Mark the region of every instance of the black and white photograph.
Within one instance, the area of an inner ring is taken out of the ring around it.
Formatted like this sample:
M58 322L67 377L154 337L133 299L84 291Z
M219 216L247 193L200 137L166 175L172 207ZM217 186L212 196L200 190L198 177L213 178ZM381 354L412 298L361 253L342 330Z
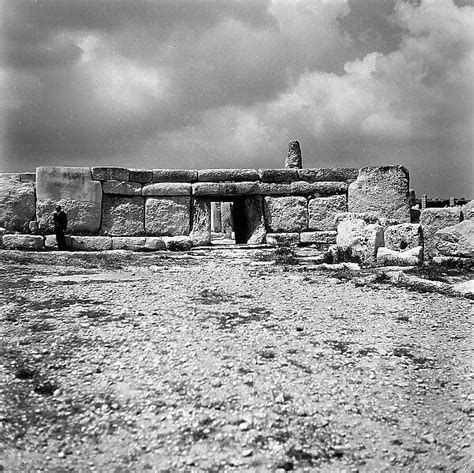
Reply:
M474 330L474 0L0 0L0 473L51 472L268 473L297 472L473 472Z

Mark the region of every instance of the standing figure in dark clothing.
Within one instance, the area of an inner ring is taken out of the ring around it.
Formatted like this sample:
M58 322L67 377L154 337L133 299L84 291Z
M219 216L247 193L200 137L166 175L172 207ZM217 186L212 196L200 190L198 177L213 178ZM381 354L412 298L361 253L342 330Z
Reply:
M62 251L66 250L66 241L64 233L67 228L67 215L63 210L62 212L61 206L58 205L53 215L54 225L54 229L58 246L58 250Z

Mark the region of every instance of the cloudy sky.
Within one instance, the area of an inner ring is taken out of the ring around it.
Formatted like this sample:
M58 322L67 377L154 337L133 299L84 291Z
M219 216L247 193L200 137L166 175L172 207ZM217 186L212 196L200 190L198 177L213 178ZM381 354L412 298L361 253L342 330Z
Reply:
M29 171L40 165L109 165L150 168L283 167L289 139L300 140L305 167L360 166L375 164L404 164L411 170L411 186L420 194L474 198L473 180L474 24L474 1L470 0L286 0L212 1L185 0L0 0L1 34L0 82L1 120L1 171Z

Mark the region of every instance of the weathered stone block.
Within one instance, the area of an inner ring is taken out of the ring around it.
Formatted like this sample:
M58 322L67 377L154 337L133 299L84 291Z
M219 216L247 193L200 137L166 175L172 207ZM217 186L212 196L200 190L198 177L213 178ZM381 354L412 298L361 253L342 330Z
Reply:
M0 173L0 177L5 178L6 178L21 182L21 174L19 173Z
M118 167L92 167L91 170L92 175L92 179L97 180L104 181L108 180L125 181L129 181L129 170L124 168Z
M285 169L291 169L293 168L298 169L302 169L302 155L301 151L300 144L297 140L291 140L288 145L288 150L287 157L285 161Z
M471 201L461 207L462 215L464 220L474 220L474 200L471 200Z
M259 184L260 190L260 194L270 196L274 195L287 196L291 195L291 183L263 183L263 182Z
M164 239L159 237L146 237L145 246L144 250L153 251L161 251L166 250L166 245Z
M153 172L153 177L152 182L180 182L189 183L196 182L198 178L198 173L194 170L170 169L154 169Z
M385 247L394 251L402 251L420 246L421 246L421 226L417 224L404 223L406 224L393 225L386 228L384 234Z
M36 175L36 192L37 196L36 209L36 215L40 231L53 232L53 220L52 215L57 205L61 205L68 216L68 231L94 233L100 229L101 215L102 189L101 183L92 180L90 169L85 167L38 167Z
M474 257L474 220L464 220L458 224L438 230L435 234L433 239L433 243L438 253L444 256L463 257Z
M57 249L58 247L57 241L56 239L56 235L46 235L44 241L44 247L47 249ZM72 246L72 240L71 236L66 235L65 237L66 243L66 248L71 250Z
M170 236L183 235L188 235L190 230L190 197L181 196L175 197L147 197L145 207L145 230L148 235L155 235L159 236L166 235Z
M36 181L36 173L32 172L27 172L29 173L21 173L20 176L20 181L23 182L30 182L35 183Z
M311 232L302 232L300 235L300 240L301 244L306 244L329 245L334 245L336 242L337 231L315 231Z
M246 225L244 231L243 239L247 244L254 245L265 243L266 232L264 216L263 199L259 196L249 196L244 199L243 206L243 210L246 217ZM236 241L239 236L239 228L235 228Z
M211 244L211 200L204 198L194 198L192 202L192 224L191 239L194 246L209 245Z
M102 232L111 236L134 236L143 234L145 230L144 225L144 201L143 197L126 197L110 195L104 195L102 214Z
M311 230L335 230L337 226L335 223L335 216L347 210L347 201L345 195L336 195L329 197L321 197L310 199L308 203L308 211L309 221L308 228Z
M227 181L232 182L255 181L259 181L259 175L257 170L251 169L207 169L203 170L198 170L198 182L220 182Z
M260 169L258 172L262 182L279 183L292 182L298 180L298 169Z
M235 182L237 183L226 182L222 183L196 183L192 185L192 193L197 196L229 196L252 195L260 193L259 182Z
M436 244L435 235L438 230L458 224L461 219L461 207L450 207L448 208L427 208L421 212L420 221L422 229L424 250L424 258L427 259L440 255L436 248Z
M292 197L265 197L265 217L268 228L271 232L298 232L307 229L308 221L307 200L303 197Z
M153 171L151 170L139 169L129 169L129 181L134 182L143 183L147 183L152 182L153 176Z
M337 233L336 242L338 247L349 247L351 251L352 256L358 258L362 264L369 265L374 265L376 262L376 257L378 248L384 245L384 231L382 226L377 224L367 224L364 220L356 218L352 219L348 218L340 222L337 228Z
M298 170L298 179L303 181L314 182L322 182L326 181L335 182L352 182L356 180L359 173L359 169L353 168L310 168L306 169L302 169Z
M409 172L402 166L387 166L383 167L367 167L360 169L357 180L349 185L348 194L348 212L373 212L378 216L397 220L400 223L410 223L410 205L409 182Z
M370 212L368 213L343 212L335 216L335 224L336 226L341 222L348 219L361 219L367 224L379 223L380 225L380 220L375 214Z
M8 249L29 250L34 251L41 250L44 245L44 240L42 236L33 235L15 234L4 234L2 240L3 248Z
M190 196L192 188L191 184L187 183L155 183L153 184L149 184L144 186L142 190L143 196Z
M103 181L102 186L103 192L104 194L125 195L136 195L140 196L142 193L142 184L137 182L119 181Z
M0 226L9 231L28 231L29 222L35 218L35 188L33 182L20 182L20 177L16 178L5 176L5 174L0 174Z
M315 195L324 196L338 194L346 194L348 185L344 182L319 182L311 183L303 181L297 181L291 183L291 195Z
M112 238L105 236L71 236L72 248L73 250L84 251L103 251L112 249Z
M145 241L146 241L145 237L112 237L112 249L117 250L122 250L141 251L145 249Z
M297 246L300 242L300 237L299 233L266 233L266 240L267 244L274 246Z
M177 236L173 237L163 237L165 244L167 249L171 251L187 251L191 249L193 245L190 237L184 236Z
M377 257L377 264L381 266L410 266L417 265L421 262L422 250L422 246L417 246L404 251L395 251L385 247L378 248Z

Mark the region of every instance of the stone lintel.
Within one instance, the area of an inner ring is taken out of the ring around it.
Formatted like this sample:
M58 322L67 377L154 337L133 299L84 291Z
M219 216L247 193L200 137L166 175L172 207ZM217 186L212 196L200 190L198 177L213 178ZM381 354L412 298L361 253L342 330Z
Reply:
M144 185L142 191L142 196L187 196L191 194L192 186L188 183L156 183Z
M279 183L298 181L298 169L282 169L259 169L258 173L262 182Z
M259 174L257 170L253 169L207 169L203 170L198 170L198 182L230 182L259 181Z
M344 182L315 182L313 183L302 181L291 182L291 195L315 195L324 196L340 194L344 194L347 192L348 184Z
M196 183L192 185L194 195L199 196L228 196L251 195L260 194L259 182L240 182L234 183L226 182L224 183Z
M129 181L133 182L146 183L152 182L153 176L153 171L151 170L139 169L130 169L129 172Z
M141 195L142 191L142 184L137 182L119 181L111 180L103 181L102 185L102 189L104 194L127 195Z
M355 181L357 179L359 172L359 168L307 168L298 170L298 179L303 181L312 182L351 182Z
M198 174L196 170L176 169L154 169L153 172L152 182L156 183L161 182L172 182L189 183L196 182L198 178Z

